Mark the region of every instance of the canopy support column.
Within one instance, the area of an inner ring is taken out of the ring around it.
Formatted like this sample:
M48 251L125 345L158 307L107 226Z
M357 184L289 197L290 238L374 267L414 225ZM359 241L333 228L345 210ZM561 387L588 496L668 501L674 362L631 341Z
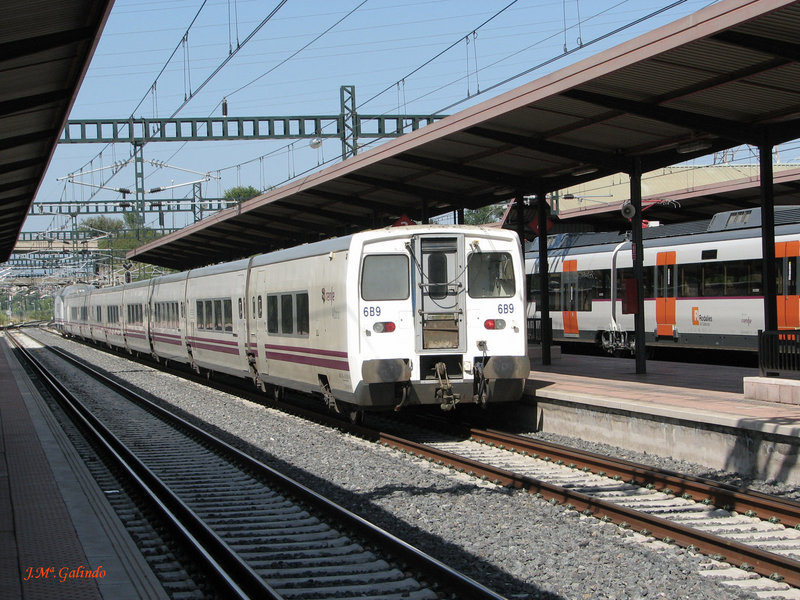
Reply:
M540 185L536 193L537 208L538 236L539 278L539 286L540 292L538 302L538 306L541 317L541 331L542 365L551 365L551 358L552 332L550 314L549 289L548 246L547 231L548 207L546 200L546 191Z
M635 344L635 352L636 374L646 374L646 358L644 300L644 282L642 220L642 203L641 180L642 172L641 159L637 157L633 159L633 167L630 176L630 188L631 202L636 211L632 219L632 238L633 270L637 288L636 311L634 316L635 330L634 334Z
M778 331L776 266L775 249L773 172L772 155L772 146L768 141L764 141L759 147L760 175L761 222L762 234L762 261L764 304L764 326L766 331Z

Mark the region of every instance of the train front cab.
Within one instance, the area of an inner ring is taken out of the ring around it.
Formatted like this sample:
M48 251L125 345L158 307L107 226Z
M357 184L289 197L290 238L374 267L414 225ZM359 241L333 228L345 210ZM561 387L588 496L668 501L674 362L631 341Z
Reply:
M362 405L398 407L417 404L437 404L449 410L460 402L514 401L519 398L530 369L525 338L524 280L518 242L510 235L481 237L464 233L454 233L452 229L379 240L365 244L358 281L358 353L365 358L361 366L362 381L356 389L356 403Z

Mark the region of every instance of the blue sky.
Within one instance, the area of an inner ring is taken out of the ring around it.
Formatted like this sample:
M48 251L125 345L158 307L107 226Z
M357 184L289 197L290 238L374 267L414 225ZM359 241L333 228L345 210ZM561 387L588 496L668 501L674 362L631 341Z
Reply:
M453 113L710 5L711 0L515 0L285 0L117 0L70 115L71 119L149 117L221 115L221 100L227 98L229 116L338 115L340 85L354 85L359 113ZM221 177L203 185L203 195L214 199L238 184L265 190L341 156L340 141L327 140L319 150L303 141L151 143L144 147L144 158ZM58 180L74 172L100 169L131 156L130 145L58 145L36 200L78 202L90 199L92 188ZM145 188L182 184L198 178L190 172L145 165ZM64 217L29 217L24 231L43 231L68 226ZM126 167L107 184L113 187L135 187L133 167ZM148 200L180 198L191 194L191 185L152 196ZM120 194L101 189L93 200L121 201ZM202 89L198 89L239 45L239 50ZM166 226L184 226L185 216L167 217ZM85 182L100 184L100 174L75 177ZM650 13L671 6L659 15L627 28ZM622 27L622 31L599 42L592 41ZM260 24L279 6L272 19Z

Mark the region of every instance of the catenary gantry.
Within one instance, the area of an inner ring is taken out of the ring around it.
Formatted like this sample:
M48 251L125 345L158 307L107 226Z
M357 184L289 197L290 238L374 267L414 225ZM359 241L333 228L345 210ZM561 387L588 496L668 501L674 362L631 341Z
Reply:
M13 250L18 235L45 172L111 8L114 0L29 0L23 3L11 0L0 0L3 25L0 29L0 262L7 260Z

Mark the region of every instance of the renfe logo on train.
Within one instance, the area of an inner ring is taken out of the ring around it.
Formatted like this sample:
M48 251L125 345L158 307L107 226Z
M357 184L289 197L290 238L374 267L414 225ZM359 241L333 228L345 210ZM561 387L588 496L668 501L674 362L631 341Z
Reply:
M696 326L707 326L713 322L713 319L711 315L705 315L699 312L699 307L692 307L692 324Z

